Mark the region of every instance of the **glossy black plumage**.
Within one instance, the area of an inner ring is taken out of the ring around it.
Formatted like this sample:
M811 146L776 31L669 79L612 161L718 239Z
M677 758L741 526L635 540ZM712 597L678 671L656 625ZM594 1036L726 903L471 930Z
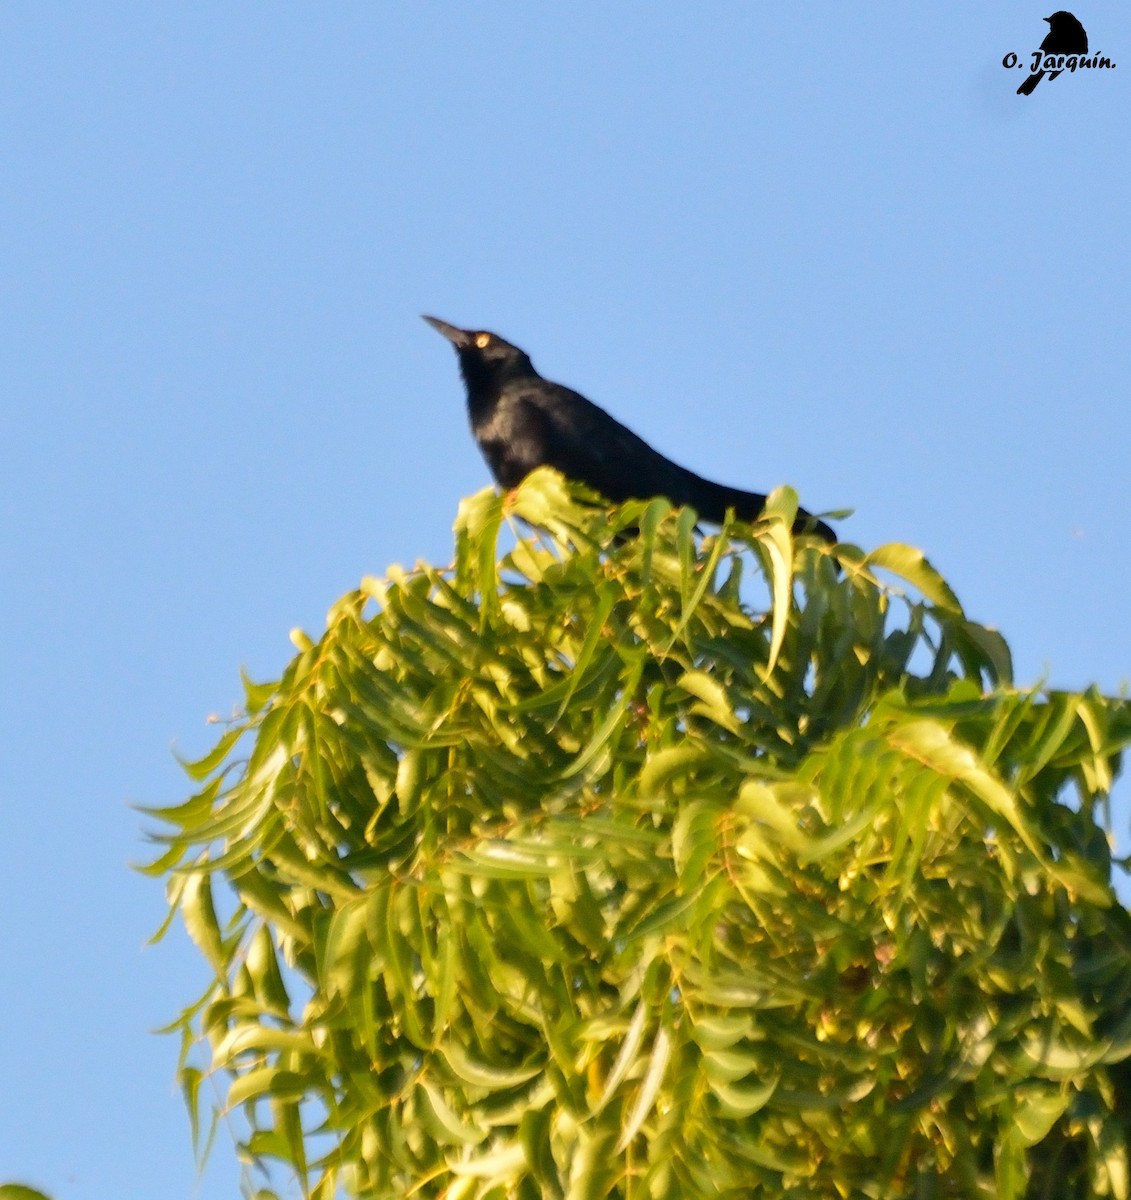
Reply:
M455 347L465 385L472 432L498 484L511 489L537 466L549 466L595 490L612 502L665 496L675 505L691 505L702 519L721 524L729 507L741 520L754 521L760 516L767 496L714 483L669 460L595 404L571 389L541 378L526 353L491 332L461 329L429 315L423 318ZM811 533L835 543L836 535L828 525L799 508L794 533Z

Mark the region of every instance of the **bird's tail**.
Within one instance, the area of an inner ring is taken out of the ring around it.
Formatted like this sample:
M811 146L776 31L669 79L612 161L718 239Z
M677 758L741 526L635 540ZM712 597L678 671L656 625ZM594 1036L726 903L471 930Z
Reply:
M686 501L692 505L703 519L712 523L721 524L725 521L727 509L732 509L740 520L752 523L761 517L767 499L765 495L746 491L715 483L694 475L691 492ZM838 539L833 529L826 523L815 517L803 508L799 508L793 527L794 535L813 534L834 545Z
M830 525L809 513L805 509L799 508L797 518L793 526L793 535L811 534L819 537L831 545L836 545L839 539Z
M1017 90L1017 94L1030 95L1046 73L1042 70L1029 75Z

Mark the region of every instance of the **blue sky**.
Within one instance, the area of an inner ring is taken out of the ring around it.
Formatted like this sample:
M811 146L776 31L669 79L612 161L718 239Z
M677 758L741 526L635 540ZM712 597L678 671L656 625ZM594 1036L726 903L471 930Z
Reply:
M198 1181L174 1076L176 1043L150 1034L205 985L204 965L182 936L145 948L164 911L160 886L128 870L147 853L134 804L172 803L188 791L171 752L201 753L216 735L205 719L239 703L238 668L271 679L291 655L290 627L319 631L333 599L392 562L447 561L458 500L489 482L468 432L453 354L418 314L494 330L525 348L545 375L580 389L663 450L710 477L760 490L790 481L811 510L853 508L840 533L865 547L902 540L924 548L977 619L1001 628L1013 645L1019 680L1117 689L1131 676L1127 381L1131 373L1131 8L1111 3L1073 9L1117 69L1064 75L1022 98L1002 55L1032 50L1047 28L1035 3L614 6L599 4L49 5L10 0L0 10L0 357L0 610L5 634L0 801L4 815L0 1179L23 1178L66 1200L235 1196L239 1173L222 1130L212 1164Z

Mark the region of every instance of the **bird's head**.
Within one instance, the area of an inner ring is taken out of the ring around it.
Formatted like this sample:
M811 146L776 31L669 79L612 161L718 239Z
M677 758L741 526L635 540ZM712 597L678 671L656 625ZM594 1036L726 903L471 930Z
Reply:
M423 319L449 341L456 350L464 379L471 390L493 385L498 386L512 379L537 375L529 358L524 351L489 331L461 329L437 318L425 315Z

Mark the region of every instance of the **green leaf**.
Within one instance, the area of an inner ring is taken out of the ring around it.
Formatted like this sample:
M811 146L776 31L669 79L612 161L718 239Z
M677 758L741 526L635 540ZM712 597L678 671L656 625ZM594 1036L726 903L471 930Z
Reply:
M186 774L196 781L200 781L211 775L228 756L232 748L247 730L247 726L241 724L230 729L221 736L213 750L197 760L188 760L178 756L178 760Z
M602 588L598 596L597 607L590 621L586 637L578 654L568 681L568 686L561 701L558 714L559 718L564 713L588 670L598 647L607 643L606 624L618 598L617 590L613 586L609 585Z
M678 872L682 890L692 892L702 886L704 872L719 844L718 826L724 815L719 806L711 801L699 800L681 806L672 830L672 851L674 864Z
M672 1037L669 1029L663 1024L657 1031L648 1060L646 1070L616 1147L616 1152L621 1153L633 1140L651 1112L663 1082L672 1053Z
M682 604L679 620L671 635L665 654L669 653L675 642L684 636L714 579L716 568L726 546L725 531L713 540L706 561L696 561L690 528L693 524L691 510L684 510L679 519L679 543L681 554L681 578ZM697 580L692 587L692 581L697 576Z
M216 912L213 904L210 875L203 872L193 872L185 876L179 902L187 932L218 975L226 972L228 956L219 927Z
M476 1145L482 1143L487 1136L487 1131L464 1122L438 1089L423 1082L417 1089L420 1117L425 1129L433 1136L440 1145Z
M1071 1092L1062 1088L1058 1089L1036 1086L1032 1086L1025 1089L1019 1096L1013 1112L1013 1122L1016 1133L1024 1146L1032 1146L1042 1141L1067 1109L1072 1098Z
M961 616L962 611L960 603L943 578L930 564L919 549L899 543L889 543L872 551L865 556L863 563L866 567L888 570L916 588L933 604L944 611Z
M540 1064L517 1066L500 1066L485 1062L471 1054L468 1050L452 1040L446 1040L438 1049L456 1078L471 1086L493 1089L503 1089L517 1086L537 1076L543 1070Z
M773 1072L762 1082L744 1084L731 1082L717 1076L708 1068L708 1075L712 1090L719 1101L723 1114L728 1117L742 1119L748 1118L763 1109L773 1096L780 1078L780 1072Z
M247 710L250 715L255 716L264 709L278 690L279 684L273 681L261 684L254 683L241 666L240 673L241 681L244 688Z
M793 545L791 526L796 517L797 501L796 493L790 488L781 487L774 490L767 499L763 514L767 526L759 535L759 541L766 555L772 600L770 650L763 674L766 679L772 674L784 643L790 612L790 594L793 576Z
M605 1080L601 1095L594 1109L594 1113L598 1113L606 1106L636 1062L636 1057L643 1040L648 1014L647 1006L641 1001L637 1005L632 1018L628 1023L615 1060Z
M692 706L691 711L707 718L734 733L738 733L741 727L728 700L725 690L718 681L703 671L686 671L679 677L679 686L685 691L698 698L699 703Z
M310 1052L313 1048L309 1033L304 1031L279 1029L263 1026L256 1022L247 1022L235 1025L215 1047L213 1053L214 1059L219 1063L227 1063L247 1051L289 1051Z
M236 1079L229 1088L227 1098L227 1108L231 1110L256 1098L267 1095L283 1099L301 1099L313 1089L313 1082L304 1075L274 1067L262 1067L250 1071Z

